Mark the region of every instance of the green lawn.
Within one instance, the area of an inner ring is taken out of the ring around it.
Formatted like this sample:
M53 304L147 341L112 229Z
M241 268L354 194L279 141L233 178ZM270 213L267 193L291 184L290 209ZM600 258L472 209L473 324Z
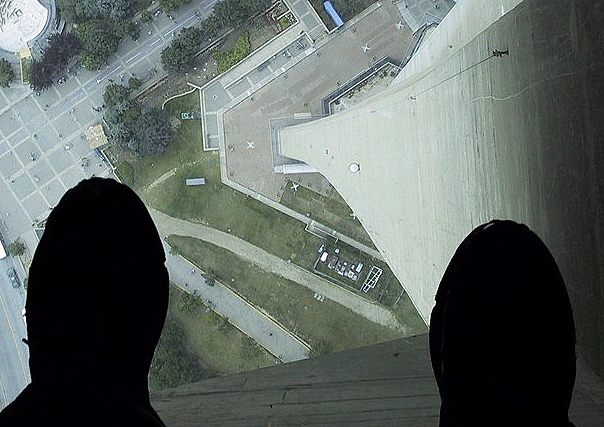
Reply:
M214 228L226 231L251 243L283 259L289 259L305 268L311 269L321 239L304 231L304 224L256 200L220 183L218 172L218 157L214 156L215 168L208 168L205 162L181 168L175 175L164 182L161 186L150 191L146 196L148 203L169 215L195 222L202 223ZM184 188L184 179L195 176L206 178L206 186Z
M169 315L182 324L188 347L197 355L204 365L218 374L229 374L248 371L276 364L276 359L265 350L257 345L244 334L214 312L210 311L203 305L190 312L179 310L178 305L184 292L171 285Z
M374 248L373 243L363 227L359 221L351 217L351 209L337 192L333 189L333 194L328 197L323 196L306 188L299 186L296 192L292 190L291 181L286 184L280 203L298 212L308 212L312 218L370 247Z
M211 157L215 153L204 153L202 149L201 124L199 120L181 120L181 126L174 134L173 140L165 152L160 155L144 157L127 164L121 163L116 170L120 178L140 194L143 189L165 173L183 166L203 162L207 157ZM166 106L166 111L171 115L180 119L180 111L200 110L198 90L190 94L170 101Z
M31 58L22 58L21 60L22 72L22 79L23 83L29 83L30 78Z
M322 346L324 351L336 351L364 346L402 337L402 333L373 323L339 304L329 300L320 302L313 298L314 292L298 284L263 270L229 251L209 243L188 237L170 236L168 241L174 250L205 270L213 268L218 281L228 286L253 304L262 308L288 329L313 346Z
M385 286L380 289L380 304L390 309L393 313L399 322L412 330L416 334L427 333L428 329L406 292L405 293L397 280L393 280L385 282Z
M305 231L304 224L221 183L220 179L219 156L216 151L204 152L202 148L200 124L198 120L183 120L170 147L162 155L144 158L130 164L122 163L116 171L123 181L135 189L147 204L172 216L194 222L201 223L237 236L283 259L289 260L310 271L316 259L317 249L323 240ZM330 214L344 222L340 228L335 222L324 221L342 232L348 232L341 227L356 227L358 239L364 231L360 225L349 217L349 209L341 199L334 197L322 200L324 215ZM394 336L369 330L362 336L336 334L346 338L332 344L332 349L350 348L394 338ZM165 105L172 116L180 117L181 111L191 111L199 108L199 95L197 91L175 99ZM258 269L237 268L217 258L216 263L221 266L221 275L235 278L237 283L245 280L252 270L255 277L267 277L265 272ZM290 283L292 302L303 292L305 300L312 306L317 305L311 293L296 284ZM300 320L284 307L280 313L284 323L296 329ZM299 202L305 201L306 205L318 204L311 193L300 188L296 196ZM205 186L187 187L184 182L186 178L203 177L207 180ZM328 339L320 330L317 336L309 335L313 340ZM213 252L231 260L228 251L217 250ZM200 258L190 257L197 251L187 250L187 258L193 261ZM284 279L272 277L273 283L284 283ZM338 319L334 324L334 328L342 327ZM325 305L331 305L340 306L326 301ZM153 182L157 184L147 190ZM157 183L163 175L165 179Z
M116 168L119 178L136 190L146 203L172 216L207 225L233 234L284 259L289 259L306 268L311 268L316 250L322 240L304 231L304 224L255 200L221 183L220 179L219 156L216 151L204 152L201 147L201 128L198 120L183 120L168 150L161 155L144 158L130 164L123 163ZM190 111L199 108L199 96L197 90L191 94L174 99L166 104L166 109L174 116L179 116L181 111ZM207 185L196 187L185 187L184 180L191 177L204 177ZM163 175L174 170L174 175L147 191L143 190Z

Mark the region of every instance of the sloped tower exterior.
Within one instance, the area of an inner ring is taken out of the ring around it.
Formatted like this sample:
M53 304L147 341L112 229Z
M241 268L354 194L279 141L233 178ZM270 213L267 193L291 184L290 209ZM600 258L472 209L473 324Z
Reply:
M583 359L602 376L604 372L604 326L599 314L604 312L603 152L604 118L604 2L584 0L459 0L387 90L352 108L322 119L280 130L281 154L306 162L328 178L353 209L428 324L438 283L457 246L474 227L496 217L525 222L540 235L556 258L568 288L574 312L579 349L578 374L569 417L578 426L602 425L602 382L583 365ZM156 393L151 400L169 426L221 425L280 426L292 425L437 426L439 400L430 365L426 335L232 376L223 377Z
M458 244L475 226L497 217L526 223L543 238L559 262L573 301L580 346L602 366L602 334L589 336L581 326L597 323L594 316L604 308L601 296L585 304L585 294L601 295L603 241L601 208L602 204L602 32L595 27L603 8L586 1L506 0L490 2L463 0L457 4L428 38L386 91L345 111L315 121L282 129L280 136L282 154L310 164L323 174L348 202L399 279L427 324L439 282Z

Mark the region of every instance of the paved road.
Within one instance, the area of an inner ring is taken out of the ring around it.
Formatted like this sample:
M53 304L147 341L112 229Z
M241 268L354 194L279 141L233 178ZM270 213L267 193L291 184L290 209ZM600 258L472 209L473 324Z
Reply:
M308 358L308 348L289 332L217 281L213 287L208 286L199 269L194 266L181 256L171 254L165 244L167 265L171 280L176 283L184 290L190 293L196 291L214 311L228 318L232 324L249 336L282 361L287 363Z
M126 37L115 54L110 56L107 67L97 72L80 69L76 77L70 76L65 83L52 87L38 96L24 85L14 84L8 89L0 88L0 215L8 228L2 232L8 242L21 237L33 254L38 241L34 229L35 224L44 220L65 192L83 179L93 176L113 176L109 167L94 155L83 137L85 129L101 121L102 113L91 109L102 105L102 93L110 80L127 82L130 76L135 75L143 80L156 78L160 73L160 52L172 38L172 32L199 22L195 12L203 19L211 13L215 0L202 0L184 6L173 14L174 22L162 14L150 24L141 24L141 37L135 42ZM11 402L27 383L27 358L20 340L25 334L21 312L25 302L18 299L10 286L6 290L2 281L1 288L4 305L0 314L0 408ZM88 158L89 166L83 166L83 157ZM1 268L0 275L5 276L5 270Z
M11 239L21 236L31 250L37 243L32 224L44 220L66 190L85 178L92 176L111 176L111 172L107 166L94 156L83 136L85 129L101 120L103 113L92 110L102 104L102 93L111 80L125 83L131 75L135 75L143 80L153 79L161 73L161 51L172 38L172 32L176 32L185 26L192 26L211 13L214 0L203 0L183 7L172 14L176 20L171 20L163 13L150 24L141 24L141 38L135 42L127 37L120 45L116 54L109 56L107 67L95 73L81 68L76 77L70 76L65 83L53 87L37 96L27 87L15 84L9 89L0 89L0 214L7 224ZM89 160L89 166L82 166L84 156Z
M390 311L376 304L372 303L357 295L331 283L293 264L287 262L235 236L212 228L171 217L157 210L150 208L149 210L161 236L175 235L188 236L209 242L221 247L225 248L257 265L267 271L284 277L323 295L330 299L339 303L368 319L376 323L397 329L404 330Z
M25 304L25 293L22 287L16 289L12 288L6 273L8 268L13 266L12 259L8 257L0 260L0 326L0 374L0 409L5 407L8 403L12 402L30 381L28 361L29 355L27 346L21 341L26 335L26 329L21 311Z

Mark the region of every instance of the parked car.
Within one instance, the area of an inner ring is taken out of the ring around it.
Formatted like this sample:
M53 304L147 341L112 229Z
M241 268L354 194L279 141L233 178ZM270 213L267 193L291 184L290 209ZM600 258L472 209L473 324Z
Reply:
M14 268L10 268L7 270L7 274L8 276L10 281L13 288L17 288L20 286L20 282Z

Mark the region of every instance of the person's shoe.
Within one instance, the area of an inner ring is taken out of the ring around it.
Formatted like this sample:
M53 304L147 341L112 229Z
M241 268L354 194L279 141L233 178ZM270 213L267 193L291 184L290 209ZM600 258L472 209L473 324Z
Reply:
M575 377L575 329L569 298L561 275L554 259L544 244L528 227L509 221L493 221L475 229L460 245L445 272L436 295L436 304L432 312L430 330L430 349L433 368L441 397L440 426L569 426L568 413Z

